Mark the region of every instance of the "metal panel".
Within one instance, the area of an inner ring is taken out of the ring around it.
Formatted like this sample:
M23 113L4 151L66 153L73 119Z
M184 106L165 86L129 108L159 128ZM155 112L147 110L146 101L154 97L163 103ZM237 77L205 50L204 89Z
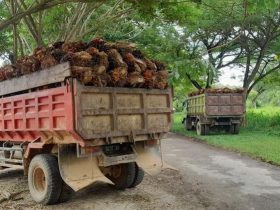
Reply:
M197 96L189 97L187 100L188 104L187 108L187 112L189 116L203 115L208 116L240 116L244 115L245 111L245 99L243 94L241 93L206 93Z
M206 102L205 100L206 106L206 115L209 116L242 116L245 112L245 102L244 95L241 93L206 93Z
M201 115L199 114L203 115L205 112L205 95L203 94L201 95L190 97L188 98L187 103L188 103L187 106L187 111L188 115Z
M0 96L1 96L18 92L28 90L33 88L40 87L46 85L62 82L66 79L64 78L71 76L71 71L69 63L64 63L55 66L48 69L46 69L26 75L24 75L20 77L7 80L0 82Z
M137 136L150 135L157 133L164 133L168 132L171 126L172 99L171 98L171 90L157 90L121 88L100 88L80 85L82 84L75 80L75 97L76 129L80 136L84 139L90 140L123 137L128 141Z
M40 138L42 141L55 142L76 142L71 133L73 130L73 104L72 93L69 85L55 88L8 97L0 99L0 140L4 141L8 141L31 142Z

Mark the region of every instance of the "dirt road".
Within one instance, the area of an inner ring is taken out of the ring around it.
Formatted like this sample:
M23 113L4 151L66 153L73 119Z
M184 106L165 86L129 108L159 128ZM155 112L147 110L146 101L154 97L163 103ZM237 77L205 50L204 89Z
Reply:
M29 210L34 209L44 209L49 210L60 209L109 210L137 209L142 210L146 209L153 210L176 209L222 209L220 210L230 209L247 210L280 209L280 168L273 166L230 152L221 150L186 138L175 134L169 134L162 144L163 158L167 163L177 168L179 170L169 169L165 169L160 175L153 177L147 175L141 185L135 189L131 189L124 191L116 191L109 185L100 183L93 186L76 194L72 200L66 203L54 206L43 207L34 203L29 195L27 185L27 179L22 176L22 172L18 171L10 171L0 172L0 192L20 192L15 197L15 201L5 201L0 204L0 209L25 209Z

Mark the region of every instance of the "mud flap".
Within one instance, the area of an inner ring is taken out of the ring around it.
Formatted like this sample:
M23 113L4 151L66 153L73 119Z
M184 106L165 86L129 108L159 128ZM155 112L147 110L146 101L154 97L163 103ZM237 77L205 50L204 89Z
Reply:
M139 166L146 172L151 175L155 175L161 172L162 169L164 164L163 163L161 153L161 149L160 144L155 145L151 146L146 145L142 144L136 144L135 148L137 155L136 161L138 165Z
M82 189L94 183L95 182L100 181L108 183L113 184L110 180L103 175L98 166L98 161L96 156L90 155L86 157L77 157L76 145L59 145L59 157L58 155L60 173L63 180L75 191Z

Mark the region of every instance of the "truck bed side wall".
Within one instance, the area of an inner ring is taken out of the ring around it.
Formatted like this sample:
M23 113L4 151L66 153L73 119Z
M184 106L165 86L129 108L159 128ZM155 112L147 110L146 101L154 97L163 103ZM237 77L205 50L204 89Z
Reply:
M187 107L187 111L188 115L204 115L205 113L205 95L203 94L200 95L191 97L190 96L187 100L188 103Z
M73 117L72 92L67 87L67 86L60 87L34 92L4 98L0 99L0 141L6 141L31 142L39 138L44 141L59 142L75 142L70 132L73 130Z
M241 93L206 93L201 95L188 98L188 115L192 116L193 115L216 116L242 116L245 112L245 102L244 95Z

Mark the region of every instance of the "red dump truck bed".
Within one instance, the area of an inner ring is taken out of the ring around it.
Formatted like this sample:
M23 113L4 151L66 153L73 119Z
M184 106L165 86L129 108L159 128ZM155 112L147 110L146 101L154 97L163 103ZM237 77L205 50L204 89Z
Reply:
M5 141L30 142L40 139L41 142L52 143L66 144L79 142L80 145L85 145L86 141L95 144L129 142L152 139L151 137L158 138L164 133L168 132L171 125L171 92L170 90L115 88L106 87L100 88L89 86L85 86L75 79L69 78L65 83L65 78L71 75L70 67L67 63L51 69L33 73L33 74L3 82L0 85L9 87L6 91L0 88L0 94L9 94L38 86L43 87L38 91L10 96L0 99L0 140ZM54 82L56 85L51 88L43 86Z

